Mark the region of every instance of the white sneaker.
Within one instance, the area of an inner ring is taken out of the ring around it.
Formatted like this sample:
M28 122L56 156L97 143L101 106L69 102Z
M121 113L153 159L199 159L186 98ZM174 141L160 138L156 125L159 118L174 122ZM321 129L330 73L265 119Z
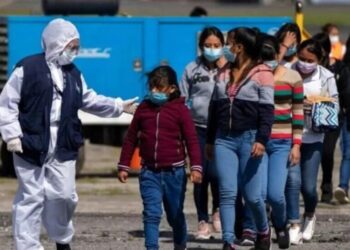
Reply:
M196 239L210 239L211 237L211 235L208 223L205 221L203 220L199 222L198 226L198 230L196 235Z
M303 243L303 236L299 225L291 227L289 229L290 244L293 245L299 245Z
M303 240L308 241L310 241L312 238L314 233L316 220L316 216L314 215L312 218L308 217L304 217L303 229L302 230Z
M338 186L334 192L334 195L337 200L338 200L340 204L349 204L350 202L350 200L346 192L343 188L339 187Z

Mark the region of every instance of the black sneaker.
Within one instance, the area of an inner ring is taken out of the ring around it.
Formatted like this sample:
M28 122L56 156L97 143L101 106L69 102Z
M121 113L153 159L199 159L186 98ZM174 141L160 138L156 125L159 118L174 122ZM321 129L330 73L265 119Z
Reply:
M271 231L270 228L267 234L258 234L257 237L255 244L255 250L270 250L271 248Z
M321 202L326 203L331 203L333 197L333 193L332 184L323 184L321 187L322 192L321 197Z
M56 243L56 246L57 250L71 250L71 249L69 244L62 244Z
M223 250L236 250L236 246L235 248L234 244L226 243L224 243Z
M288 249L290 245L289 233L287 229L286 228L281 230L276 229L276 233L278 245L280 249Z
M177 245L175 244L174 246L174 250L186 250L187 249L186 246L181 245Z

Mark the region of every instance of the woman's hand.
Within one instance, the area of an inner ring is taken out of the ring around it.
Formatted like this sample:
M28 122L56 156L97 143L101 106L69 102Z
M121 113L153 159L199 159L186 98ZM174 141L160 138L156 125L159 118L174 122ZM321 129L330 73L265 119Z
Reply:
M262 144L258 142L255 142L253 145L251 152L251 156L254 158L257 158L262 157L265 151L265 146Z
M313 102L305 98L303 104L303 109L305 114L309 114L311 113L312 109Z
M296 43L296 34L293 32L287 32L284 39L282 44L288 48L292 46L292 45Z
M293 166L297 165L299 163L300 159L300 145L294 144L290 152L289 157L290 165Z

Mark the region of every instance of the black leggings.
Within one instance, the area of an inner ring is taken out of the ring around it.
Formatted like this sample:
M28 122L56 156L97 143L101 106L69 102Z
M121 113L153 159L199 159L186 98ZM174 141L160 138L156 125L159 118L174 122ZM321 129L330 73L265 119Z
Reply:
M332 184L332 179L334 164L334 153L337 141L339 137L341 129L340 125L337 130L331 132L325 133L325 136L323 144L323 149L321 165L322 165L322 181L321 188Z

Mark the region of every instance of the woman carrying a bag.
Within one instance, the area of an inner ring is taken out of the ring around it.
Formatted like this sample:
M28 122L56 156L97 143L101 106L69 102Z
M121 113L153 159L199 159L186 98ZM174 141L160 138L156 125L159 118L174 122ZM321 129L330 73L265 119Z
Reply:
M323 129L334 125L334 121L328 121L314 112L326 106L328 112L333 112L337 115L339 110L338 99L338 93L334 76L330 71L320 65L324 55L321 45L315 40L309 39L300 44L298 51L298 61L291 67L299 72L303 80L304 93L305 97L304 102L304 126L302 138L301 153L301 190L305 204L305 208L302 229L302 239L305 241L310 241L314 233L316 219L315 212L318 200L317 193L317 178L322 152L322 145L324 138ZM318 127L321 122L322 128ZM318 103L329 103L324 105Z

